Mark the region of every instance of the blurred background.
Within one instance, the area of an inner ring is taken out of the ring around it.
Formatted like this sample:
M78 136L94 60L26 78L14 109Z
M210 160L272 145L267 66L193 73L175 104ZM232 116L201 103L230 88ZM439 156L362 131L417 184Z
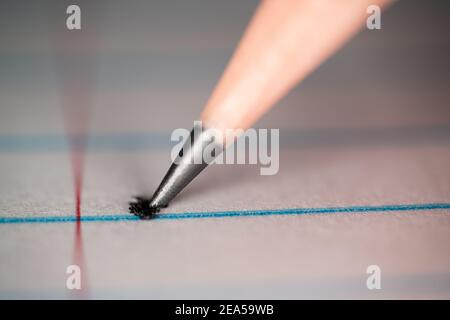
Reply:
M259 1L161 0L32 1L4 0L0 2L0 215L10 217L74 216L73 178L84 176L82 210L83 215L127 214L129 200L133 195L153 192L169 165L172 129L192 127L222 73ZM256 124L262 128L280 128L281 141L280 172L277 176L260 177L257 169L217 166L199 178L169 207L171 212L219 211L224 210L298 208L450 202L450 58L450 2L442 0L398 0L381 15L382 30L362 30L356 37L303 81ZM448 297L450 289L449 222L448 211L364 215L350 214L286 218L210 220L163 223L83 223L85 252L90 284L99 297L143 296L148 297L259 298L338 297ZM0 297L37 296L59 297L67 295L64 271L82 234L70 224L3 225L0 240ZM366 267L373 263L382 263L387 288L377 296L365 290ZM66 7L74 2L81 7L81 31L66 30ZM86 165L76 155L87 148Z
M79 90L84 98L71 103L89 111L89 129L91 133L110 133L157 132L180 127L189 128L198 116L227 63L258 3L252 0L238 1L113 1L77 1L82 10L82 31L67 31L65 25L65 9L72 1L13 1L5 0L0 5L0 135L64 133L62 112L77 81L86 85ZM449 93L450 69L449 61L450 45L448 32L450 21L450 5L445 1L399 0L382 15L382 29L372 31L365 29L352 41L305 80L257 124L262 127L301 129L314 136L320 134L316 129L398 128L408 135L421 130L420 140L449 134L446 128L450 123ZM2 137L0 148L11 147Z

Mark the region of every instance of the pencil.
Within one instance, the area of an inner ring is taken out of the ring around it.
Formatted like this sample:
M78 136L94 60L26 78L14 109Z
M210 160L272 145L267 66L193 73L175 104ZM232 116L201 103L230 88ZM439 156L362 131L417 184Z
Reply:
M151 218L153 214L164 207L204 169L209 165L205 162L193 164L190 160L203 150L208 142L213 141L221 151L233 141L224 138L219 139L212 133L219 131L225 136L225 131L231 129L245 129L251 126L294 86L303 79L354 35L365 21L368 6L375 4L382 7L388 4L390 0L264 0L258 7L221 78L208 101L201 115L202 126L196 136L193 131L178 157L170 167L153 196L150 200L141 199L130 205L130 211L144 218Z

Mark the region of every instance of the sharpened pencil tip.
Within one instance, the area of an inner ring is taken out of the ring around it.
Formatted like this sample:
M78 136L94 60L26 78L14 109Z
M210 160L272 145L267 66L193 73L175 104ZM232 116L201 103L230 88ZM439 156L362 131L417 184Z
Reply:
M136 200L129 203L129 212L143 219L150 219L154 218L155 214L160 211L161 207L155 207L151 205L151 199L137 196L138 197L135 197Z

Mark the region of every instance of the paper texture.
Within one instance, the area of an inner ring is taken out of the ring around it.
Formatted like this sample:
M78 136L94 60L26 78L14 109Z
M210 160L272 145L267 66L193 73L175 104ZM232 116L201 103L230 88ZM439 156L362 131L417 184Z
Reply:
M45 8L25 12L11 5L9 13L0 9L0 20L12 26L11 16L18 16L13 44L1 48L0 104L0 219L23 217L36 219L31 222L0 222L0 298L75 298L74 293L66 288L66 267L83 260L83 297L98 298L450 298L450 131L448 47L435 31L446 26L450 20L437 8L422 12L414 1L400 2L384 15L382 31L371 32L366 30L279 103L257 126L280 129L280 169L275 176L261 176L256 165L218 165L208 168L160 214L258 211L258 215L145 221L126 220L129 202L134 195L151 195L170 165L171 130L192 127L257 3L195 2L172 16L171 6L182 6L171 2L161 5L158 15L146 2L132 1L135 6L124 7L112 1L106 16L93 24L103 26L95 58L95 76L90 103L88 140L83 169L81 217L90 217L77 232L75 221L49 223L45 218L75 217L75 185L64 114L61 74L54 65L51 48L52 38L44 25ZM380 266L382 290L367 290L367 269L371 265ZM421 25L421 33L412 34L408 21L420 14L434 23ZM286 215L282 209L312 209L324 208L324 213ZM0 28L0 39L3 44L10 36L11 28ZM116 221L97 221L106 216L119 216ZM32 34L26 18L35 21ZM335 208L349 208L346 213L329 210ZM32 40L39 34L42 41Z

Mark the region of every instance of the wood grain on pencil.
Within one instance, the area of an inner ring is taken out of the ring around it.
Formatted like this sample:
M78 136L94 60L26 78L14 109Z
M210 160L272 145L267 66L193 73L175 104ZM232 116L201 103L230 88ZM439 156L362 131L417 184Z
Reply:
M383 6L391 1L388 0L267 0L261 3L242 38L229 64L206 105L201 117L205 124L223 130L249 127L295 85L311 72L323 61L342 46L364 23L367 17L366 8L372 4Z

